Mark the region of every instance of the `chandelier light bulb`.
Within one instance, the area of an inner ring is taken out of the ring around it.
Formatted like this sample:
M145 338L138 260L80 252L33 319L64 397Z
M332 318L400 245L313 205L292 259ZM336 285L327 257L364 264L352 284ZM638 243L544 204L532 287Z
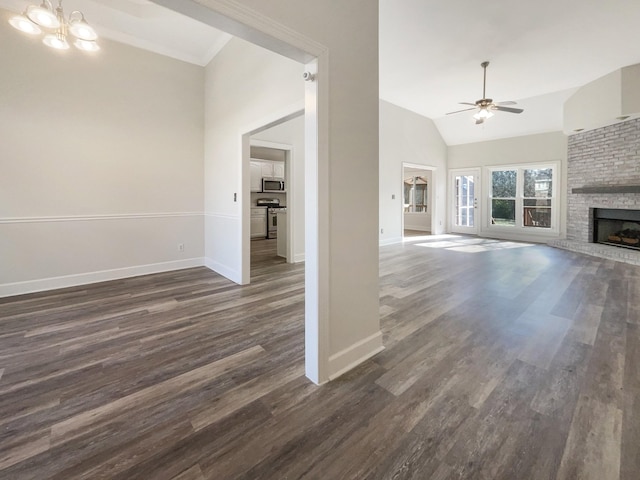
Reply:
M42 33L42 31L38 25L34 23L25 16L23 15L16 15L9 20L10 25L19 30L25 33L32 35L36 35Z
M81 12L75 12L71 13L71 18L75 13L80 14L81 18L77 19L70 18L69 28L69 32L76 37L83 40L92 41L96 40L98 36L95 31L86 21L83 16Z
M44 33L43 43L49 47L59 50L69 50L71 40L75 47L85 52L95 52L101 49L96 42L98 36L95 30L89 25L81 11L75 10L67 18L63 11L62 0L58 0L58 6L54 9L51 0L42 0L40 5L34 4L27 7L23 14L12 17L9 22L14 28L28 34L33 35ZM73 35L70 39L69 34Z
M70 47L66 39L63 35L53 34L49 34L44 37L43 42L46 45L52 48L59 50L66 50L70 48Z
M100 48L95 41L91 41L80 39L79 38L74 41L74 46L79 49L83 51L90 52L94 52L100 50Z
M43 1L41 5L39 6L32 5L27 8L27 17L36 24L42 27L52 29L59 28L61 24L55 12Z

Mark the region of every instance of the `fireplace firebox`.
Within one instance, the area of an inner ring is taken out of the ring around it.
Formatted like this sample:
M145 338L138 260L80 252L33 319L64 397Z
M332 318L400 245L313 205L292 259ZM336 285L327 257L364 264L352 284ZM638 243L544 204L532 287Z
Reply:
M640 250L640 210L610 209L594 208L592 216L593 226L593 242Z

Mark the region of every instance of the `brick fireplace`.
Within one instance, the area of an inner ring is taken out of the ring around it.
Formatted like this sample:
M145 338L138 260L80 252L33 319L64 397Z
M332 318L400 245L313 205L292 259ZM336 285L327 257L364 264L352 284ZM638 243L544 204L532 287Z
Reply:
M568 171L567 226L567 240L555 242L557 246L635 264L640 264L640 252L626 249L618 249L614 246L607 246L594 243L594 211L627 210L640 210L640 117L612 125L572 135L568 139Z

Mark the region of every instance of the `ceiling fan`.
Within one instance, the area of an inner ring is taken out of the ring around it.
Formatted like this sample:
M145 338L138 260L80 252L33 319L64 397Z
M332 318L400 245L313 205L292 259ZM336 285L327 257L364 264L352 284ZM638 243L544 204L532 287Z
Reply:
M513 101L494 102L491 98L486 98L486 70L489 64L489 61L485 61L480 64L484 71L483 80L483 90L482 99L478 100L474 103L464 102L459 103L463 105L471 105L474 107L446 113L447 115L478 109L478 112L473 116L476 120L475 124L481 124L488 118L493 116L493 110L519 114L523 112L523 109L519 108L506 107L505 105L514 105L517 103Z

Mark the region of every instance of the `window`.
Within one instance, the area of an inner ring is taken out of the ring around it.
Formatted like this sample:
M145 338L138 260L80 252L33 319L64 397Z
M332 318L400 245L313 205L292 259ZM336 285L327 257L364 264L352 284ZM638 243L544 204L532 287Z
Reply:
M502 226L527 229L557 229L555 217L555 184L554 179L556 168L553 164L537 166L494 168L490 168L490 226Z
M412 176L404 179L404 198L405 212L427 212L427 178L420 176Z
M470 175L459 175L455 177L455 225L465 227L474 227L475 223L474 215L475 207L475 193L474 176Z
M517 185L517 170L500 170L498 171L493 171L491 177L491 215L493 224L515 226L516 199Z
M523 226L528 227L551 228L552 188L552 182L553 170L549 168L541 169L525 169L523 172L524 179L523 204Z

